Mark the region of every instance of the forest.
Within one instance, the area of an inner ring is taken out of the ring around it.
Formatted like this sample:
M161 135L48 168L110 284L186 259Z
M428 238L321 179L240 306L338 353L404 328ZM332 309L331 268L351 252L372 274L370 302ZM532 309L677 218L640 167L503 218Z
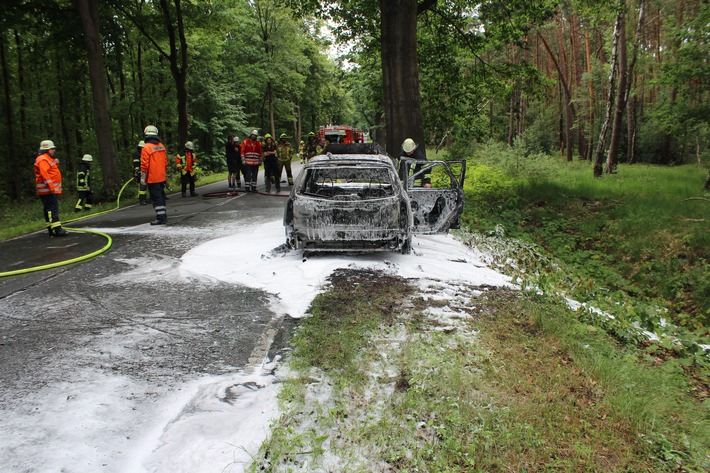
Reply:
M0 56L2 95L0 102L0 200L6 203L33 196L32 165L40 140L53 139L65 174L72 176L83 153L96 156L98 192L110 197L131 174L131 156L146 124L156 124L163 141L173 153L189 139L194 142L206 172L224 171L224 144L229 133L242 138L250 128L273 134L287 133L295 142L325 124L346 124L365 129L393 155L405 137L412 137L430 150L444 150L455 156L467 155L477 143L502 142L525 155L556 154L564 161L586 160L595 176L616 172L618 162L672 165L708 162L710 102L710 3L700 0L600 0L475 2L460 0L361 0L324 2L312 0L34 0L6 0L0 15Z

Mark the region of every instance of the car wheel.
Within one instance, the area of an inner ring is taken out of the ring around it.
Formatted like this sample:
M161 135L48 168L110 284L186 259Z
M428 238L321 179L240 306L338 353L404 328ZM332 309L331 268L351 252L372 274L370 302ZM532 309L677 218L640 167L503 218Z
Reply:
M411 235L407 237L401 248L401 253L404 254L410 254L412 249L411 241L412 239Z

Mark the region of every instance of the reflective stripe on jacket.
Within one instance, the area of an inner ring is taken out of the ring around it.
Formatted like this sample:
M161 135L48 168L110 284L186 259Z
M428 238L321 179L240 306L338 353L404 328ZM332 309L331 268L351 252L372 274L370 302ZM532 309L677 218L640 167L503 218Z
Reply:
M36 182L36 191L38 195L62 194L62 177L59 168L59 160L52 157L47 153L44 153L36 157L34 167Z
M258 140L252 141L251 139L247 139L242 142L241 149L241 154L243 158L246 165L255 166L259 166L261 163L262 149L261 144Z
M154 143L146 142L141 153L141 163L140 165L141 173L146 173L146 183L149 184L164 182L166 181L166 172L168 165L167 154L166 149L162 143Z

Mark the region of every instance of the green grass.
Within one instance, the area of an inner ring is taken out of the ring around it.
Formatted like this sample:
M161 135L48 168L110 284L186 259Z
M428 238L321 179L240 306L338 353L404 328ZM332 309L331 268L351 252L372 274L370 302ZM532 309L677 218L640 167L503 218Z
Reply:
M642 304L654 305L664 309L666 318L703 336L707 335L710 324L710 205L710 197L702 191L707 169L693 165L670 167L620 165L617 173L594 179L590 163L581 162L568 163L544 156L517 158L516 151L490 145L470 160L466 184L468 206L462 221L468 228L485 233L499 227L508 235L536 244L567 267L572 274L588 281L576 287L571 295L583 301L597 299L601 290L607 293L622 293ZM638 321L652 329L658 325L658 320L640 315Z
M435 314L451 302L437 300L438 287L421 294L401 279L374 273L343 270L335 274L326 290L314 301L312 317L305 319L296 334L280 396L281 412L250 471L474 471L619 471L704 471L709 467L710 427L707 408L688 394L688 385L678 366L657 356L617 346L615 340L596 328L579 322L567 306L551 298L517 291L484 289L479 297L473 288L458 288L459 297L468 295L469 303L457 303L456 312L470 314L452 321L439 319Z

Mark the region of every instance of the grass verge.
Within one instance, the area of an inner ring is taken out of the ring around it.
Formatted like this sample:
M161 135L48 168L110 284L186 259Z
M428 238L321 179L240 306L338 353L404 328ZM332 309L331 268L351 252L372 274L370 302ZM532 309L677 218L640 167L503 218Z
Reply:
M555 300L505 289L457 286L431 281L416 288L409 281L377 273L345 270L334 273L327 290L314 301L313 316L304 320L296 336L280 396L281 412L250 471L705 471L710 465L710 437L707 407L688 397L685 379L672 369L659 369L651 358L639 358L636 353L626 351L602 331L578 322L569 309Z

